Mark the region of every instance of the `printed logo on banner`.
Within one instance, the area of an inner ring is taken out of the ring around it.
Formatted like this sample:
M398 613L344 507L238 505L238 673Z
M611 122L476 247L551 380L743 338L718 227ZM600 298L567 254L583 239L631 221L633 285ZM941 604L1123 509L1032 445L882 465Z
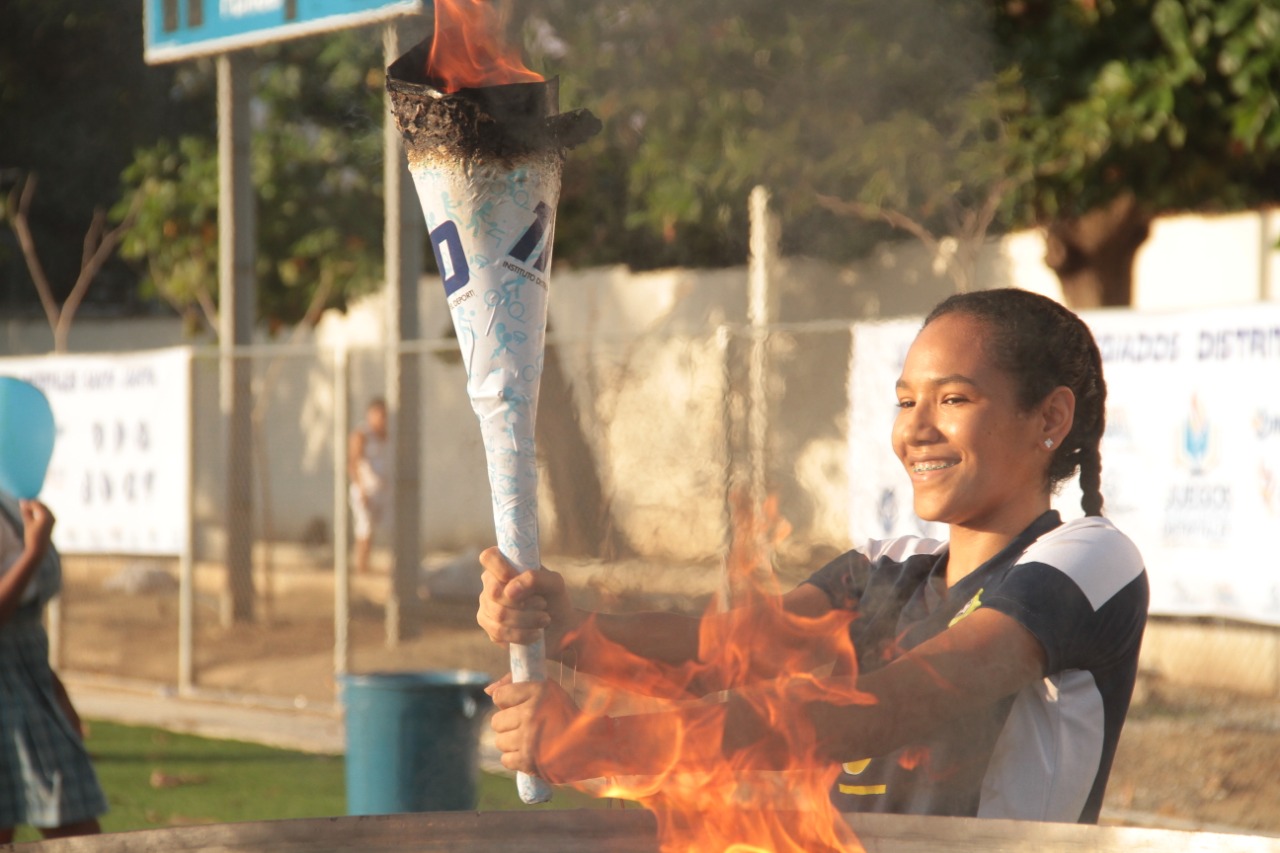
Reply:
M1131 459L1140 458L1140 450L1137 446L1127 409L1117 404L1107 405L1102 457L1109 462L1102 469L1102 491L1109 514L1130 513L1140 511L1129 487L1140 484L1141 471L1135 471ZM1141 501L1141 487L1133 490Z
M1211 422L1198 397L1192 395L1189 414L1183 423L1180 447L1181 462L1189 468L1193 474L1202 474L1210 463L1211 443L1214 437Z
M1171 485L1165 502L1163 531L1165 544L1172 546L1218 545L1228 540L1231 530L1233 497L1231 484L1210 477L1217 464L1217 443L1216 426L1198 396L1193 393L1185 418L1178 427L1177 464L1186 473Z
M892 488L887 488L882 491L877 505L878 517L882 534L887 537L892 534L897 518L897 502L896 491Z
M1273 437L1280 437L1280 412L1275 412L1259 409L1255 414L1253 421L1254 430L1259 441L1264 441Z
M1280 517L1280 412L1259 409L1255 414L1253 421L1254 430L1259 446L1258 483L1260 495L1264 507L1271 516Z
M1277 473L1264 459L1259 465L1259 488L1263 503L1269 514L1275 516L1280 516L1280 477Z

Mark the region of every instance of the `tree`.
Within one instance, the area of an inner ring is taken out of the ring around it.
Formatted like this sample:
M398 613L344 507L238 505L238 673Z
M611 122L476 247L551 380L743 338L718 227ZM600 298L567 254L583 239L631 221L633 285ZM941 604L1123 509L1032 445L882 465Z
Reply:
M613 179L589 182L611 189L594 227L610 226L619 247L649 248L618 236L617 223L668 244L686 243L701 263L741 262L745 256L746 196L757 183L769 186L785 223L783 250L843 259L859 256L887 234L890 226L853 228L829 215L830 209L909 229L943 253L948 232L985 234L1011 178L1002 168L1000 108L1011 87L1001 86L992 63L990 9L975 0L906 0L891 4L852 0L817 0L801 9L763 0L713 0L695 5L665 2L585 9L569 0L544 0L528 28L531 57L549 71L563 65L565 101L599 111L606 129L592 149ZM967 276L968 239L949 265L962 280ZM562 223L573 215L576 188L571 175L567 179Z
M110 209L121 197L119 175L137 146L151 143L157 136L197 126L209 118L187 95L199 81L173 67L149 68L142 61L141 3L118 7L82 0L7 0L0 35L0 143L0 172L4 175L5 195L16 188L15 207L21 205L22 182L32 175L39 175L39 196L28 198L24 224L48 285L47 298L37 296L32 277L29 251L25 255L16 232L0 228L0 297L9 316L66 304L81 277L87 227L110 231L109 222L93 225L99 209ZM135 276L117 256L104 259L83 299L80 313L114 314L146 311L148 306L136 297ZM67 323L75 315L74 302L62 317Z
M67 352L68 337L73 320L90 286L131 225L136 215L136 203L131 203L119 224L110 230L106 229L106 213L100 207L96 210L84 238L79 272L65 300L59 303L54 294L54 286L45 270L31 224L31 206L37 184L36 174L29 174L13 188L6 202L5 216L15 233L53 335L55 353Z
M1037 163L1053 164L1021 188L1015 222L1045 224L1049 239L1049 262L1059 274L1068 300L1078 306L1130 304L1132 260L1154 215L1183 210L1232 210L1280 200L1280 102L1275 81L1280 78L1280 8L1271 0L1083 0L1059 3L1014 0L997 4L996 28L1004 62L1022 69L1027 110L1011 117Z
M376 290L382 279L381 138L382 87L380 42L363 30L287 43L261 52L254 90L255 124L251 166L258 195L258 315L274 330L318 317L325 307L343 307L350 298ZM217 148L212 136L186 135L175 142L163 139L140 151L124 173L124 183L141 197L139 217L122 248L123 256L145 263L144 286L179 310L217 332Z

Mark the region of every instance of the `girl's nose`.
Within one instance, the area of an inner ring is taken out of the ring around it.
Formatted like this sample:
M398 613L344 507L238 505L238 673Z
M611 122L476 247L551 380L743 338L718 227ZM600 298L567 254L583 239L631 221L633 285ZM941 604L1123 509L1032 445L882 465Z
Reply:
M928 443L937 439L938 433L932 408L927 405L918 403L912 407L901 409L899 418L898 427L902 440L910 444Z

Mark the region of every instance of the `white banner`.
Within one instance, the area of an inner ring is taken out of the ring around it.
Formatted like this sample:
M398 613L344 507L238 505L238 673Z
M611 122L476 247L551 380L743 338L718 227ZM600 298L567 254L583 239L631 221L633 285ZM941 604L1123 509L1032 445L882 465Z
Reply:
M25 380L43 390L53 411L58 434L41 498L57 517L53 542L63 553L103 553L176 556L186 547L188 523L187 484L190 393L189 349L169 349L123 355L76 355L0 359L0 374Z
M1280 305L1262 305L1159 315L1117 310L1088 312L1082 315L1094 332L1103 355L1108 391L1107 431L1102 445L1104 513L1135 541L1145 558L1152 586L1151 611L1156 614L1214 616L1280 625L1280 562L1268 555L1269 534L1280 529ZM856 326L850 382L850 436L851 530L854 542L907 534L946 536L942 526L922 522L913 515L909 481L892 453L888 439L895 412L894 384L921 319ZM1073 482L1053 502L1066 519L1079 516L1079 491Z

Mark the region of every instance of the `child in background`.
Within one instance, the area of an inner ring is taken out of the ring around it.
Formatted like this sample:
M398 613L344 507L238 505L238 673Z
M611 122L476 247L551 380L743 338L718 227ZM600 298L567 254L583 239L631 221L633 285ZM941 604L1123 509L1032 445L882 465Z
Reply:
M108 807L82 740L80 721L61 682L48 663L48 637L41 621L44 606L58 593L61 583L61 563L50 540L55 518L43 503L33 500L19 501L0 493L0 843L11 842L17 824L33 825L47 838L99 833L98 818Z

